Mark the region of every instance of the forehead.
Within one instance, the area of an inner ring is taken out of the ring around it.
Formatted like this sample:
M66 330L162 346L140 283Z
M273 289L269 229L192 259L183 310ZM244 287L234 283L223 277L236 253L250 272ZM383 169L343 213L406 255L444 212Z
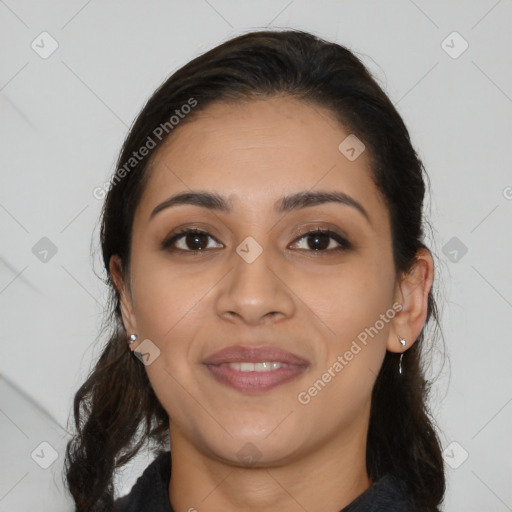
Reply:
M195 114L191 121L177 127L163 147L159 149L151 165L148 182L139 208L147 217L154 206L174 193L201 189L215 191L231 199L235 210L254 208L269 210L279 198L302 190L335 189L350 195L363 204L371 216L380 216L378 211L385 207L371 177L369 156L364 150L356 160L349 160L338 147L350 134L327 109L288 97L276 97L271 99L248 101L237 103L216 103Z

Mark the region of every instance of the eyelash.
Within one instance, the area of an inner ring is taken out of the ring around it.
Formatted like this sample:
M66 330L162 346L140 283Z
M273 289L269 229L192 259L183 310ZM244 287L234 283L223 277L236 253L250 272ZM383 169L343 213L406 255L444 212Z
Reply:
M299 249L299 250L318 254L321 253L336 253L352 249L352 244L340 234L328 229L322 229L318 228L304 233L300 233L299 237L295 239L293 243L295 243L304 238L318 234L326 235L337 242L340 245L334 249L321 250ZM207 232L197 229L190 229L186 228L170 235L169 237L162 242L161 246L162 250L167 250L171 252L179 251L183 253L188 253L191 255L195 255L205 253L209 249L195 250L185 250L172 247L174 243L188 234L195 234L206 235L215 240L215 238Z

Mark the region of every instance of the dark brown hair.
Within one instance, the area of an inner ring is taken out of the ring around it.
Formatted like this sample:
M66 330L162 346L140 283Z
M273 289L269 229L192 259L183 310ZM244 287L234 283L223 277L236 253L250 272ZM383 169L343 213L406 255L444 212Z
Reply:
M113 479L115 471L131 460L147 441L156 452L167 447L169 418L153 391L143 365L130 354L120 311L119 297L109 271L110 257L118 254L123 263L124 279L128 282L132 225L135 212L148 178L148 164L161 146L182 124L193 121L195 114L214 102L252 100L284 95L328 108L345 127L365 144L371 156L373 180L385 200L390 213L394 264L397 274L410 272L419 248L425 248L423 209L426 174L401 117L389 99L359 59L344 47L299 30L251 32L227 41L191 61L170 76L149 99L128 133L117 163L115 178L111 182L102 212L101 229L101 246L110 294L109 309L104 330L108 330L108 341L94 368L74 397L74 426L76 433L67 446L65 467L67 484L79 512L110 510L114 499ZM445 491L445 478L440 444L426 403L430 382L426 380L422 364L422 350L425 326L433 321L439 327L436 303L431 290L428 300L427 321L417 341L403 355L403 374L398 373L398 353L387 352L373 390L367 446L367 471L373 482L386 473L393 473L404 481L418 511L437 512ZM135 162L129 159L151 140L154 147L147 156ZM175 127L170 120L177 110L184 113ZM192 100L196 103L192 109L183 109Z

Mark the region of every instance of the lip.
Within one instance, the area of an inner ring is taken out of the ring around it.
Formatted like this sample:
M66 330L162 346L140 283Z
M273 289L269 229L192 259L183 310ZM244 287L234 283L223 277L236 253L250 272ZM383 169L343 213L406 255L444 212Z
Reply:
M211 375L219 382L240 391L249 392L267 391L292 380L296 378L306 370L309 365L308 361L292 353L277 347L270 346L250 347L238 345L225 348L207 357L203 362ZM278 362L288 366L269 371L243 371L230 367L229 363L251 362L255 363L269 361Z
M226 363L243 362L250 362L254 363L268 361L274 361L291 365L309 365L308 361L290 352L274 346L260 346L252 347L240 345L236 345L225 348L214 353L207 357L202 364L211 365L217 365Z

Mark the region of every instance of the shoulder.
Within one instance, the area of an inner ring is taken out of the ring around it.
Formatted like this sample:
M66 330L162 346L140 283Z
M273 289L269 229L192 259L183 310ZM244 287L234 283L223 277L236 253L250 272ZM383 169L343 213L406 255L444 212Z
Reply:
M117 499L114 504L113 512L173 512L170 503L168 489L171 472L171 459L170 450L159 454L155 459L144 471L133 486L131 490L127 495Z
M351 503L345 507L339 512L417 512L413 504L405 482L393 475L389 473L384 475L362 494Z

